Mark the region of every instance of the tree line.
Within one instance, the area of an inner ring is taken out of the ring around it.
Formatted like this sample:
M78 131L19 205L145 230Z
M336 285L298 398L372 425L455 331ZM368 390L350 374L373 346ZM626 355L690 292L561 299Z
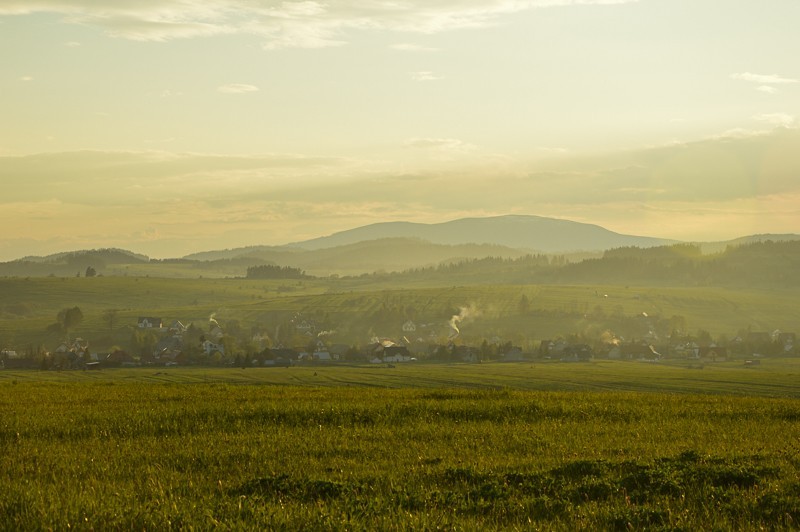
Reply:
M266 265L248 266L246 276L249 279L306 279L310 277L301 269L288 266Z

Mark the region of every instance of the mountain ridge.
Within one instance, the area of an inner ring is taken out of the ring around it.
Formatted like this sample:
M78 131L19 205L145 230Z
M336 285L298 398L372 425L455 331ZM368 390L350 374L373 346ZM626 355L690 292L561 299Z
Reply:
M429 267L444 263L488 257L513 259L526 255L559 255L571 263L599 256L609 250L624 248L649 248L679 244L697 245L704 254L721 253L728 248L755 242L800 240L798 234L756 234L718 242L688 242L616 233L598 225L530 215L508 215L482 218L463 218L441 223L381 222L285 245L255 245L229 249L196 252L183 257L155 259L119 248L110 248L62 252L42 257L31 256L0 264L0 275L20 276L79 275L90 266L100 274L117 275L173 275L241 276L249 266L267 264L300 268L313 275L354 275L379 271L387 272Z
M380 238L393 237L419 238L437 244L455 245L460 244L492 244L541 253L562 253L596 251L626 246L649 247L679 243L675 240L616 233L597 225L562 219L529 215L502 215L504 216L462 218L440 223L428 224L413 222L381 222L334 233L330 235L288 244L292 247L313 250Z

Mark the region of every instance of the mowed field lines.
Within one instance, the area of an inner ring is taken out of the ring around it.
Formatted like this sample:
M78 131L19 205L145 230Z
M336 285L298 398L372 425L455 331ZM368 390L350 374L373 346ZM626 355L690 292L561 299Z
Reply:
M560 362L556 361L470 364L420 363L350 365L338 364L264 368L156 367L107 369L99 371L66 371L10 370L0 371L0 383L107 384L131 383L152 384L212 384L217 383L327 388L331 387L426 388L506 389L540 391L633 391L717 394L800 398L800 358L763 358L758 366L749 367L738 361L700 364L688 361L652 362L628 361Z
M800 410L796 360L769 360L753 370L724 364L697 369L643 363L418 365L387 367L303 367L260 369L138 369L89 372L0 372L0 493L0 528L8 530L67 529L207 529L362 530L461 529L465 530L794 529L800 524Z

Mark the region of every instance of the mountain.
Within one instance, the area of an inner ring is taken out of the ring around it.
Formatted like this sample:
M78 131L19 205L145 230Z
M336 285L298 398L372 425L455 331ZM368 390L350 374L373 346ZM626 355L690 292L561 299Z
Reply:
M306 250L317 250L385 238L415 238L438 244L450 245L469 244L491 244L544 253L566 253L584 251L601 251L612 248L633 246L650 247L677 243L671 240L619 234L596 225L546 217L518 215L479 218L465 218L437 224L427 224L407 222L387 222L368 225L289 245Z
M83 250L57 253L45 256L29 256L19 259L20 262L60 264L67 264L82 263L91 264L92 261L101 261L107 264L125 264L133 262L147 262L151 259L145 255L138 254L127 250L115 248L106 248L102 249Z
M206 251L189 254L181 258L186 260L199 261L213 261L233 259L244 257L249 257L262 258L268 260L274 260L274 257L280 257L286 255L296 254L301 251L295 248L284 246L273 246L261 245L219 250Z
M127 265L147 265L150 260L147 256L120 249L110 248L106 249L83 250L58 253L46 256L29 256L13 261L0 263L0 275L7 276L46 276L50 275L63 276L81 275L90 267L100 273L109 268Z
M224 263L245 265L247 260L252 263L268 264L298 268L311 275L325 276L334 273L341 275L354 275L379 271L395 271L436 265L442 262L481 258L489 256L508 258L516 258L523 256L526 252L506 247L488 244L471 244L451 245L437 244L414 238L381 238L333 247L310 250L298 248L288 248L252 247L191 255L196 261L198 257L210 258L219 256L223 258L202 261L210 267Z

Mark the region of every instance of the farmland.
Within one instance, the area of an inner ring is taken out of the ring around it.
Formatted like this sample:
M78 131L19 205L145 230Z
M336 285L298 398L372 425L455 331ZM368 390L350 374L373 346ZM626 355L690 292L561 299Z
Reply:
M800 520L798 463L800 368L795 359L772 359L751 370L730 362L699 370L677 365L613 362L585 364L423 364L392 368L331 366L259 369L143 368L82 372L0 372L0 440L4 465L0 481L0 512L6 529L210 528L453 529L543 528L548 529L672 529L795 528Z
M334 332L328 340L363 345L372 335L397 337L402 323L407 319L443 326L462 305L478 309L475 319L462 328L463 340L475 343L494 335L522 344L534 344L540 340L593 330L630 328L636 334L634 318L643 314L668 321L674 315L683 316L687 333L702 329L731 338L743 329L771 331L776 329L792 331L796 328L797 290L786 290L589 285L501 285L433 286L383 284L375 279L279 281L238 279L176 279L121 277L90 278L0 278L0 342L21 351L30 345L53 349L63 338L45 331L62 308L80 306L85 320L71 333L89 340L94 349L107 350L114 344L127 348L138 316L161 316L165 321L178 320L205 328L212 313L220 323L236 322L246 330L258 326L272 334L277 326L298 314L317 320L324 329ZM106 309L119 309L114 324L105 323L102 317ZM524 296L526 308L520 307Z
M533 353L540 341L558 337L586 338L607 331L633 338L650 331L665 338L674 324L723 339L744 331L797 330L797 289L662 286L494 284L452 285L414 277L403 282L369 276L345 279L176 279L141 277L0 278L0 342L23 353L29 344L53 350L68 335L86 339L94 350L132 347L140 315L192 323L205 335L214 325L244 337L227 345L244 353L253 330L301 347L309 340L293 329L300 319L315 322L325 341L364 344L373 336L400 338L403 321L411 320L447 334L453 314L471 309L454 343L476 345L493 336L525 347L525 362L447 363L441 360L386 364L300 362L290 367L234 367L229 360L213 364L56 371L3 369L0 373L0 447L4 461L0 481L1 529L339 529L685 529L797 528L800 518L800 428L800 358L777 353L747 363L741 356L702 362L673 356L650 362L596 359L572 364ZM67 331L52 328L61 310L80 307L84 319Z

